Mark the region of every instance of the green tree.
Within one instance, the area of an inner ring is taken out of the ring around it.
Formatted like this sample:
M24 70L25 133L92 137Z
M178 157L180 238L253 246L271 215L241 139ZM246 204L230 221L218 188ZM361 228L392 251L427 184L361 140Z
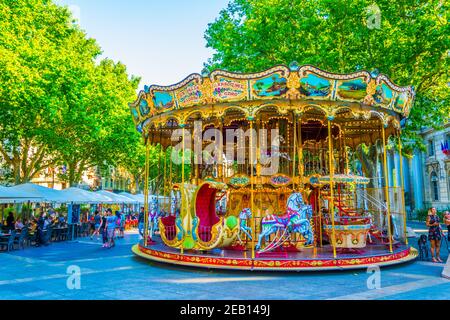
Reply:
M404 141L410 142L405 147L408 152L414 147L421 147L420 138L417 132L422 126L431 126L439 128L450 116L448 76L448 53L449 43L448 8L445 2L438 0L421 1L409 0L394 1L382 0L376 2L380 10L381 22L379 28L366 24L375 10L367 10L374 2L363 0L315 0L309 1L293 0L232 0L226 9L222 10L218 18L208 26L205 35L207 46L215 50L213 57L205 64L209 69L222 68L230 71L249 72L257 72L278 64L288 64L293 61L303 64L311 64L331 72L345 73L363 69L370 71L376 69L387 75L398 85L412 85L416 87L417 97L403 135Z
M134 128L127 104L135 98L135 93L140 79L128 76L125 65L106 59L97 62L101 49L94 40L87 37L72 20L70 13L66 8L58 6L49 0L5 0L0 3L0 84L0 155L6 165L11 168L15 183L28 182L47 168L62 165L67 166L67 172L60 177L71 185L78 183L84 171L95 166L115 165L126 156L129 149L138 149L139 135Z
M120 63L115 63L110 60L106 59L101 61L99 65L93 65L87 68L85 84L77 89L76 85L81 78L73 78L74 84L70 93L73 99L65 99L66 103L59 115L61 125L56 128L61 142L57 152L60 162L67 167L67 173L61 177L71 185L79 183L85 171L99 165L118 165L121 158L128 156L128 150L134 148L139 136L135 129L126 102L133 100L139 82L138 78L133 77L129 79L125 66ZM70 83L70 79L66 84Z
M57 124L54 117L57 112L58 98L53 89L53 85L58 79L58 65L60 49L68 45L69 40L73 39L78 30L69 24L70 18L68 11L56 6L51 1L27 0L16 1L8 0L0 2L0 84L0 152L5 163L12 168L15 183L28 181L44 169L54 164L54 160L51 156L57 139L53 127Z

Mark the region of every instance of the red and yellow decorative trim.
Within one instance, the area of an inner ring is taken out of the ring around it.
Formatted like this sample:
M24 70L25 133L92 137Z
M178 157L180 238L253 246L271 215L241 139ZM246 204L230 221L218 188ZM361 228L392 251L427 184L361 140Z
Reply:
M265 260L253 260L249 257L248 259L239 259L223 257L214 257L172 253L155 250L144 247L140 244L134 246L132 249L135 254L147 259L159 262L188 266L207 268L224 269L249 270L260 271L311 271L330 270L357 269L375 265L384 266L408 262L414 260L417 256L417 250L411 248L392 254L376 256L355 258L329 259L288 260L277 259Z

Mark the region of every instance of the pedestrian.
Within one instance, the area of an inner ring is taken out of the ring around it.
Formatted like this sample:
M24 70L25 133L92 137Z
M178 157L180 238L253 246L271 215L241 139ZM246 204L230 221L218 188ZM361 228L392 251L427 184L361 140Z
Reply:
M95 229L92 235L91 236L91 241L96 234L98 236L100 232L100 226L102 222L102 218L100 214L99 215L99 211L95 211L94 218L94 227Z
M93 235L95 232L96 231L95 226L95 213L93 214L89 214L89 234L92 241Z
M431 246L431 250L432 262L443 262L440 257L440 249L442 237L442 233L440 225L440 221L439 216L435 213L437 213L436 208L432 208L428 211L428 215L426 223L429 230L429 235L428 237L430 241Z
M107 247L108 243L107 228L107 219L105 214L103 214L101 219L101 223L99 229L102 235L103 245L104 248Z
M444 214L443 219L444 219L444 223L446 224L448 231L447 238L449 242L450 240L450 211L446 211Z
M138 218L138 227L139 233L143 238L144 236L143 232L144 230L144 207L141 207Z
M120 238L124 238L124 233L126 221L126 218L124 214L119 212L119 223L118 221L119 227L119 236Z
M107 229L108 239L108 243L107 247L110 248L114 247L115 245L114 236L115 238L115 230L117 226L117 216L113 214L111 209L107 209Z
M45 222L44 215L45 214L41 213L37 221L37 225L36 230L37 234L36 239L36 246L38 247L44 244L44 226Z

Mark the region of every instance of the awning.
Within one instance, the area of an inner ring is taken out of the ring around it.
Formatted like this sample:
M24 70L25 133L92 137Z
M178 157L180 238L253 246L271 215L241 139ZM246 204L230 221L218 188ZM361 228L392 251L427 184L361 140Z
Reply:
M46 202L51 202L64 203L63 197L60 191L37 185L32 183L25 183L27 184L18 185L13 187L7 188L12 192L18 195L24 193L35 199L29 201Z
M110 201L109 198L97 193L77 188L72 187L61 191L65 203L82 204L94 204L107 203Z
M0 186L0 203L22 203L30 201L31 202L37 202L43 200L35 195L34 195L29 192L18 190L13 190L11 189L13 188Z

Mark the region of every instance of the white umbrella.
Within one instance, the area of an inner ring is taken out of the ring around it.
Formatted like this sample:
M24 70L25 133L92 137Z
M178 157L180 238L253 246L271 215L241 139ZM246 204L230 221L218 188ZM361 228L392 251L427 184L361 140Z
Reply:
M133 204L138 202L135 200L122 195L116 194L115 193L103 190L95 192L95 193L103 196L107 198L108 198L109 202L107 203L122 204Z
M138 195L130 194L132 193L123 192L119 194L126 197L127 197L131 199L136 203L139 204L137 203L141 204L144 203L144 199L142 196L142 200Z
M31 201L37 201L41 200L41 199L28 192L23 191L11 190L11 188L0 186L0 203L21 203Z
M8 188L13 192L19 194L23 192L29 194L30 196L38 199L38 201L47 202L51 202L64 203L64 200L61 191L56 190L41 186L31 183L28 183ZM34 200L29 200L32 201Z
M60 191L66 203L81 204L94 204L105 203L110 202L108 198L100 194L93 192L88 191L78 188L73 187Z

